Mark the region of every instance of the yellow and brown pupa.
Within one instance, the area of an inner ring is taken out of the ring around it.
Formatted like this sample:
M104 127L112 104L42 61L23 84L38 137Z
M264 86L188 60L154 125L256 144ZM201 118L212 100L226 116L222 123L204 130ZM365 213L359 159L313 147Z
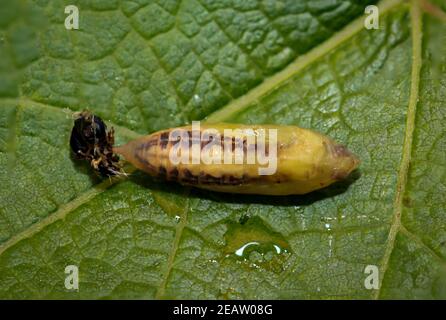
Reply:
M121 146L113 146L113 130L107 132L106 126L100 118L85 111L78 114L72 134L72 150L82 158L87 159L95 170L102 176L113 176L120 173L118 154L135 167L153 176L169 181L175 181L185 185L221 192L274 195L304 194L327 186L348 176L359 164L359 159L342 145L338 144L328 137L314 131L293 126L271 125L249 125L222 123L216 124L193 124L188 126L166 129L131 141ZM92 132L96 137L91 139ZM83 131L75 128L83 127Z

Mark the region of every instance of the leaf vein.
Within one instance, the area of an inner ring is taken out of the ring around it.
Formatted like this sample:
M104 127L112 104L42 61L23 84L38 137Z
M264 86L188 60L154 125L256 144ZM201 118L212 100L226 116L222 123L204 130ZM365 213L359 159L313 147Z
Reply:
M412 46L413 50L412 55L411 86L406 123L406 127L403 148L403 152L400 164L400 169L398 173L398 177L394 202L393 219L389 232L386 248L381 262L380 273L380 284L378 289L375 293L374 298L378 299L380 294L386 272L388 268L391 255L395 246L396 237L401 228L401 217L403 202L403 197L406 187L412 149L416 110L418 101L420 77L420 73L422 61L422 16L418 0L412 0L411 5L412 39Z
M333 49L351 38L356 34L363 29L363 17L360 17L346 27L318 46L317 46L305 54L300 56L281 71L266 79L259 85L238 98L232 101L224 107L205 118L206 122L213 123L223 121L240 112L247 108L250 104L273 90L306 67L319 59ZM379 11L381 15L393 8L397 5L401 3L401 0L385 0L379 4Z

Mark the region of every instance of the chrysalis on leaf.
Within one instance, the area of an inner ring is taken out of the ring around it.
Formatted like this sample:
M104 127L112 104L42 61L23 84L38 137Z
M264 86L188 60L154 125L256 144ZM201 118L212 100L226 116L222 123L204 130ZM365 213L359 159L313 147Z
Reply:
M124 145L113 147L113 130L108 131L103 121L87 112L81 112L76 120L71 139L71 147L78 156L89 161L94 169L102 176L113 176L121 173L118 154L122 155L129 163L152 176L169 181L175 181L185 185L222 192L274 195L304 194L327 186L348 176L359 164L360 160L344 146L337 143L328 137L314 131L293 126L269 125L248 125L221 123L217 124L202 124L195 122L189 126L167 129L133 140Z

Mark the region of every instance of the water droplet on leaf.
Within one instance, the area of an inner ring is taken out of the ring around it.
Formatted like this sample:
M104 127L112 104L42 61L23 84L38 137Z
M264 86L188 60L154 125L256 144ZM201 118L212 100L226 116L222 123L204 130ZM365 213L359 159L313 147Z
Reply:
M281 233L275 231L264 223L259 217L252 217L246 220L242 219L243 223L239 223L231 221L227 223L228 227L225 237L226 243L224 250L227 258L233 257L240 259L251 267L258 269L261 268L277 272L282 272L284 268L284 263L290 255L290 247L288 243Z

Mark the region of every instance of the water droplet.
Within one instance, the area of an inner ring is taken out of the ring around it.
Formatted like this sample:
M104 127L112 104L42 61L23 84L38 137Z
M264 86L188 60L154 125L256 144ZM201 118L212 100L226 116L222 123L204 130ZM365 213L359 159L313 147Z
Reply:
M259 243L255 241L251 242L249 242L245 244L241 247L235 251L235 254L238 256L242 257L243 255L244 250L249 246L254 245L259 245Z
M178 215L176 215L175 218L175 222L178 223L181 219L182 218Z
M251 217L246 220L242 219L244 223L239 223L231 221L227 223L228 227L225 237L225 252L227 258L236 257L240 262L245 263L251 267L257 268L261 268L281 273L284 269L284 263L290 255L289 249L289 245L283 236L279 233L274 231L268 226L259 217Z
M193 99L193 103L195 106L199 106L201 104L202 100L202 99L198 94L194 94Z

